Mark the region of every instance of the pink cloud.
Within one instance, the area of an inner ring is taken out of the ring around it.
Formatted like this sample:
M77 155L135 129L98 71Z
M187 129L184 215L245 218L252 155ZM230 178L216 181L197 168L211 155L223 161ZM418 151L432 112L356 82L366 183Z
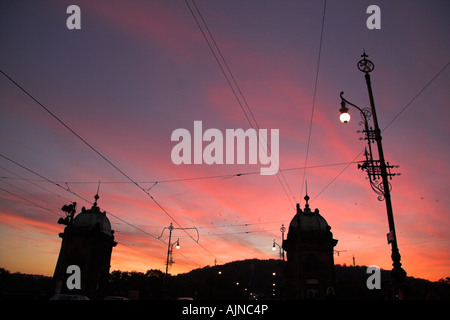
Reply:
M89 1L83 4L83 7L88 7L86 11L93 15L96 19L100 18L115 28L116 32L124 32L132 38L143 43L162 46L172 52L174 58L182 56L184 59L192 54L192 42L196 42L201 41L200 35L197 33L192 24L187 25L186 20L191 21L187 15L181 14L183 7L164 4L155 1L138 3L128 3L125 5L110 2L106 3L94 2Z

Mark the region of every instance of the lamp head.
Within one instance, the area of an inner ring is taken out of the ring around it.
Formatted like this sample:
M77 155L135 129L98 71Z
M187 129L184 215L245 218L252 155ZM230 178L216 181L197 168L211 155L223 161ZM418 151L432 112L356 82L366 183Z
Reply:
M340 121L343 123L348 123L350 120L350 114L348 113L349 109L345 106L345 102L343 101L342 100L340 110L339 110L341 114L340 115Z
M178 241L177 239L176 248L176 249L180 249L179 239Z

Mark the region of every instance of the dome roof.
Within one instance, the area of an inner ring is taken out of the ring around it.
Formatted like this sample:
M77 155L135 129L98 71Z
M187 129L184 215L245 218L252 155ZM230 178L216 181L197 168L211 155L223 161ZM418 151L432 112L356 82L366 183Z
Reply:
M306 231L329 231L330 228L326 220L319 214L317 208L314 213L309 210L309 213L305 207L305 211L300 211L300 226L301 230ZM297 214L292 220L289 227L297 228L298 220Z
M73 227L78 229L85 230L97 230L111 236L113 235L113 231L111 229L111 225L109 220L106 216L106 212L101 212L99 208L95 203L92 208L87 210L83 207L81 212L74 218L73 223Z
M311 210L308 203L309 197L305 195L306 204L303 212L297 204L297 213L291 221L290 228L297 228L298 222L298 215L300 219L300 230L305 231L330 231L331 227L330 227L325 219L319 214L319 210L317 208L313 213Z

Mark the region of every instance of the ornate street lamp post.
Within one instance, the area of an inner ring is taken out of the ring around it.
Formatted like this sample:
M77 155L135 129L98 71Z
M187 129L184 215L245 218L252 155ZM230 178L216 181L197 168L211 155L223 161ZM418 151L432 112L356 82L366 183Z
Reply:
M370 103L370 108L360 108L343 97L344 92L340 93L341 101L340 118L341 122L346 123L350 120L350 116L348 112L347 104L358 109L363 119L365 138L368 144L365 153L366 160L362 164L358 164L358 168L367 172L371 187L378 195L378 201L385 201L387 212L389 228L389 233L387 234L388 242L392 247L392 254L393 268L391 272L391 276L396 283L402 283L406 276L406 272L401 266L401 258L398 247L393 214L390 190L391 192L391 185L389 181L394 176L400 174L391 173L390 169L397 167L385 162L381 133L378 123L371 84L370 73L374 70L374 65L371 60L365 59L369 56L365 52L362 54L363 59L359 61L357 65L359 70L364 73L368 91ZM378 151L378 160L374 160L372 149L372 143L376 143ZM372 117L374 127L369 126L368 120Z
M174 230L184 230L195 229L197 233L197 240L191 237L192 239L198 243L199 239L199 235L198 231L196 227L186 228L175 228L171 222L169 226L170 227L164 227L158 239L161 239L163 235L165 230L168 229L169 231L168 245L166 263L166 267L164 281L165 298L167 299L168 297L168 268L173 262L172 256L173 254L173 246L176 245L176 249L180 249L180 243L178 238L177 241L173 243L171 242L172 232Z
M280 251L279 250L280 259L283 261L285 261L285 252L281 244L281 246L277 243L276 242L274 238L273 243L273 245L272 250L276 251L276 246L278 246ZM282 245L284 241L284 234L286 230L286 227L285 229L284 225L283 223L280 229L281 234L282 232L282 243L281 241Z
M275 240L274 238L273 243L272 250L274 251L276 250L276 246L278 246L279 250L279 254L280 260L281 258L284 262L284 252L282 248L283 247L279 245Z

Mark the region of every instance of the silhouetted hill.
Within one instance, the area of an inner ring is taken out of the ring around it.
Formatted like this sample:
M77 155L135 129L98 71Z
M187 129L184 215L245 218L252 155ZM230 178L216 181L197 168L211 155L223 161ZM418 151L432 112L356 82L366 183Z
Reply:
M283 266L281 260L265 260L251 259L249 260L235 261L222 265L197 269L185 274L180 274L172 278L171 291L179 296L187 296L202 299L247 299L253 293L260 298L269 299L287 299L286 285L283 273ZM366 283L369 276L366 266L347 266L335 265L336 277L336 298L341 299L375 299L384 300L393 298L392 290L393 286L390 276L390 271L381 270L381 289L368 290ZM450 299L450 278L436 282L408 277L404 283L413 299Z
M178 296L187 296L202 299L248 299L252 297L260 299L270 299L274 298L279 299L285 298L285 281L283 273L283 266L281 260L265 260L252 259L248 260L235 261L222 265L201 268L193 270L185 274L180 274L173 278L172 285L173 292L178 292Z
M48 299L50 298L54 288L52 278L40 275L34 275L18 273L12 273L0 267L0 300L14 300L18 299L23 300L31 300Z
M268 260L250 259L249 260L235 261L222 265L199 268L186 273L168 277L168 299L175 299L181 297L190 297L203 300L212 299L241 299L246 300L251 298L266 299L287 299L286 285L283 273L283 261L272 259ZM108 284L108 295L115 296L123 296L138 299L164 299L165 295L164 275L163 271L151 269L145 273L133 271L112 271ZM344 266L336 265L336 299L384 300L392 298L392 287L389 271L381 270L381 290L369 290L366 285L367 278L371 275L366 273L367 267L363 266ZM49 299L53 294L54 284L51 277L8 272L0 267L0 299L18 300L31 299ZM412 297L419 300L435 298L443 300L450 300L450 277L436 282L408 277L405 282L409 288Z
M381 270L381 289L368 290L366 283L370 274L367 273L367 266L347 266L335 265L336 275L336 291L340 298L345 299L393 299L393 294L392 290L394 286L390 274L391 270ZM446 300L450 299L450 279L442 279L436 282L410 277L406 277L404 286L410 294L413 299L423 300L426 299L439 299Z

